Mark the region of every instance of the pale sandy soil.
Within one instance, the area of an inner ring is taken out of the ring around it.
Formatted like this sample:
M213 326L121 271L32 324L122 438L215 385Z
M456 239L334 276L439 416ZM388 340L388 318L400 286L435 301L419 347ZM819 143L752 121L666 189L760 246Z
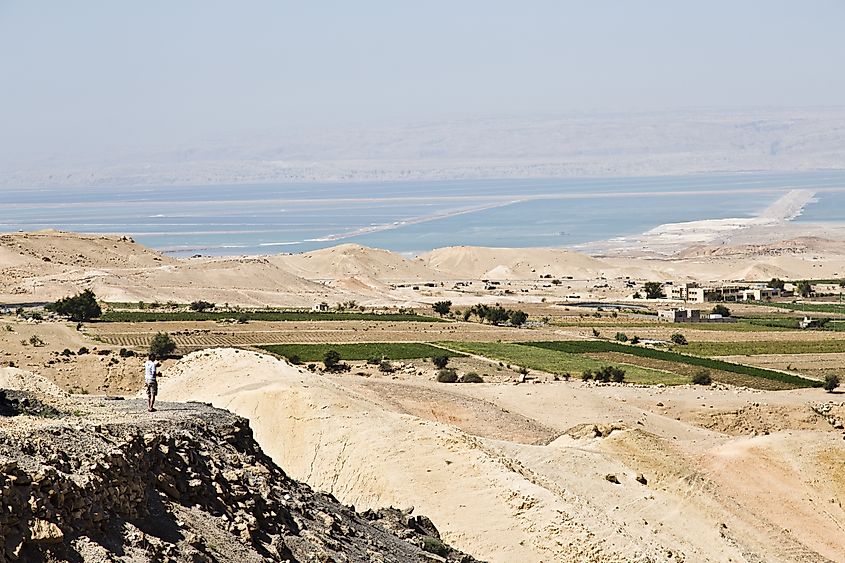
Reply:
M449 542L490 561L842 561L845 548L841 531L845 525L845 473L838 469L845 452L843 436L809 406L832 398L819 390L773 392L687 387L649 389L630 386L593 386L574 381L530 384L437 384L426 374L415 379L352 375L326 376L302 371L279 360L248 351L220 350L195 352L167 370L161 393L166 400L203 400L250 417L262 447L292 475L359 507L384 505L413 506L431 516ZM837 402L832 411L841 418L845 411ZM620 484L605 480L612 473Z

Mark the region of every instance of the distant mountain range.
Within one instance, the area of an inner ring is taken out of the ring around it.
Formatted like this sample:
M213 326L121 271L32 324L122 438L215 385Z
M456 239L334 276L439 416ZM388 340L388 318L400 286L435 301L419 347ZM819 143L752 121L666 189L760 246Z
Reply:
M374 128L344 128L300 134L270 134L209 141L170 150L115 153L101 157L42 161L31 165L8 163L0 167L0 186L180 185L307 182L316 181L375 181L547 177L674 175L711 172L816 170L845 168L845 107L737 110L696 110L627 114L581 114L555 117L478 119Z

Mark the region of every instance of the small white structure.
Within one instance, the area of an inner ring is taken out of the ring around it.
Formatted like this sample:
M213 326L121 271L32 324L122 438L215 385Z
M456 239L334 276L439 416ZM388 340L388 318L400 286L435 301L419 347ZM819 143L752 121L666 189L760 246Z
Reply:
M324 302L321 302L316 304L312 306L311 311L314 312L327 312L329 311L329 307L328 303Z
M662 310L658 310L658 320L661 321L676 323L693 322L701 322L701 314L700 310L694 309L674 309Z

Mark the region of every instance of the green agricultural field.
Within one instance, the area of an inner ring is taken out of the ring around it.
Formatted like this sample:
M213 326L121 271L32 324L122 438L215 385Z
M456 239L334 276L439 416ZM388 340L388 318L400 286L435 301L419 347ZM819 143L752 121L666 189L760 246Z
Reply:
M99 320L106 322L121 322L216 321L227 319L243 319L249 321L363 321L448 322L444 320L430 316L412 314L345 312L274 311L246 311L232 312L208 311L204 312L184 311L168 312L164 311L118 310L105 312Z
M691 342L683 348L683 353L701 356L756 355L765 354L802 354L835 353L845 352L845 340L820 340L818 341L750 341L728 342Z
M791 387L814 387L821 386L819 382L788 374L756 367L732 363L710 358L689 355L671 351L597 340L534 342L525 345L575 354L612 352L671 362L691 365L706 369L711 369L765 379L781 383Z
M373 358L384 358L390 360L403 360L427 358L440 355L446 355L452 357L463 356L464 354L449 351L434 345L419 343L360 343L358 344L286 344L259 346L264 350L284 357L291 358L296 355L304 362L322 361L326 353L331 350L337 351L343 360L367 360Z
M845 315L845 304L841 303L825 303L803 302L798 303L780 302L749 302L752 304L789 310L791 311L804 312L832 313Z
M444 347L501 361L510 364L559 375L570 373L573 378L578 378L583 371L588 369L593 370L601 368L609 363L589 358L579 354L569 353L522 344L493 342L443 342ZM612 362L626 370L625 381L649 385L661 383L671 385L690 383L690 378L683 375L616 362Z

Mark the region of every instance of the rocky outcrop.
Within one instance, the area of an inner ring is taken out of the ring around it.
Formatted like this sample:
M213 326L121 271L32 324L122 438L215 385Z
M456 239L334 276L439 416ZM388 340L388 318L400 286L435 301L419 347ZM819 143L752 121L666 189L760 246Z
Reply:
M132 402L126 401L127 416L114 423L94 424L71 417L29 426L17 423L28 417L14 417L15 425L0 425L0 561L88 560L206 561L459 561L467 563L475 560L444 545L430 520L393 509L360 515L331 497L290 479L257 447L246 419L200 404L178 405L176 416L153 419L131 411Z

